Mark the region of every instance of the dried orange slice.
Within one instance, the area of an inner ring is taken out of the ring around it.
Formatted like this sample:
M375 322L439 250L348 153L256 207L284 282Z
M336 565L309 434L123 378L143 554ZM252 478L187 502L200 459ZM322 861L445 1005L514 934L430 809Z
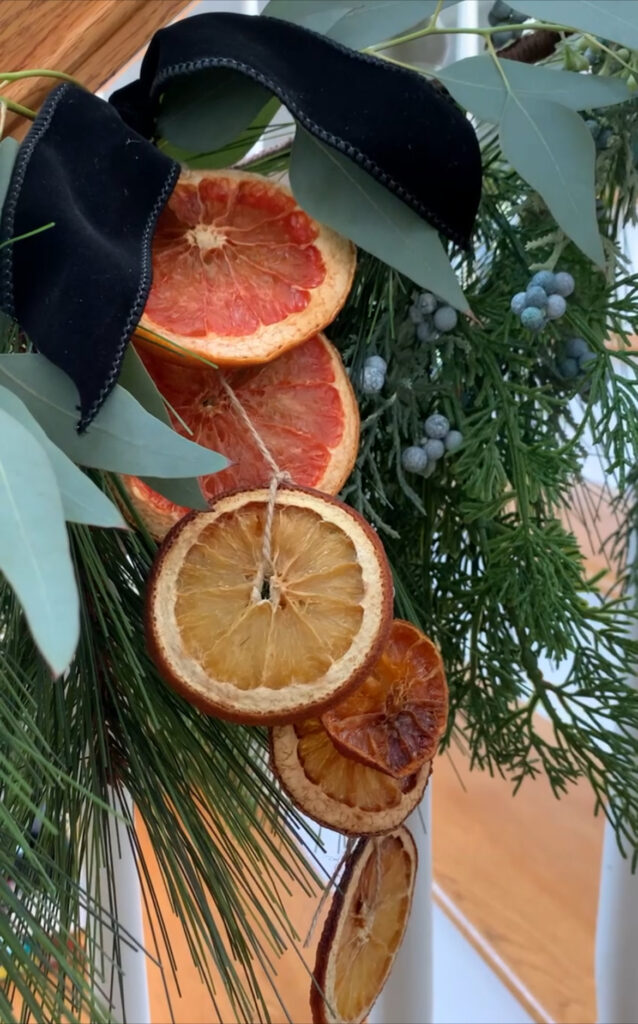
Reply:
M317 1024L362 1024L385 984L404 934L411 906L417 863L417 851L411 834L404 826L384 836L360 840L348 861L335 895L319 942L314 972L316 983L311 985L310 1002L313 1020Z
M356 260L353 244L305 214L286 187L259 175L237 170L184 170L159 219L152 243L153 281L137 334L159 335L170 349L171 342L224 366L265 363L308 338L331 322L343 305L351 286Z
M177 415L173 417L173 428L197 442L227 456L231 465L222 471L200 478L200 485L207 500L232 489L267 485L272 472L240 412L223 386L228 383L273 459L296 483L332 494L339 492L356 460L359 436L359 413L356 399L338 351L324 335L317 335L270 363L257 367L218 371L200 362L167 360L157 348L139 353L159 390ZM188 511L171 503L136 478L123 479L138 512L155 537L159 539Z
M344 755L396 778L411 776L422 764L433 759L446 726L448 709L448 691L441 655L434 643L411 623L394 619L383 653L367 679L350 695L323 714L322 722L333 742Z
M300 809L320 824L347 835L370 835L386 832L400 825L422 799L431 770L431 764L427 763L415 775L399 780L345 757L337 750L317 717L275 727L271 731L271 765L282 786Z
M167 681L203 711L237 721L272 724L299 718L328 705L366 676L384 645L390 623L393 596L391 574L381 542L369 525L348 505L309 489L286 487L278 491L272 520L271 555L262 586L257 587L270 492L262 488L220 496L210 511L187 515L168 535L156 558L147 593L147 635L151 652Z

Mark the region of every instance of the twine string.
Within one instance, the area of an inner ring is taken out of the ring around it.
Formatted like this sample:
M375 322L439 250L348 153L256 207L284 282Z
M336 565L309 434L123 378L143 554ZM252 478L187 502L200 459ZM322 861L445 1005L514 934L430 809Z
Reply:
M255 443L259 451L271 470L271 475L260 561L251 589L251 603L259 603L262 599L262 587L272 568L272 531L277 492L279 485L292 479L287 471L281 470L233 389L221 373L220 376L222 387L234 409L244 424Z
M6 119L7 111L7 106L4 100L0 100L0 140L3 138Z

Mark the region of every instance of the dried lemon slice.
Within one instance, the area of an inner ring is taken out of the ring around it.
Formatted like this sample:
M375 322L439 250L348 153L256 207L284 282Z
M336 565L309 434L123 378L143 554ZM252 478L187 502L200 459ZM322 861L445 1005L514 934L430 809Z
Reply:
M189 700L207 712L239 722L273 724L306 716L316 708L325 708L365 677L382 650L390 624L393 594L390 569L380 540L363 518L350 507L330 497L308 489L287 486L278 490L272 519L271 554L261 586L254 589L260 574L269 495L266 489L247 490L221 496L210 511L190 514L174 527L157 554L147 593L147 634L150 651L165 678Z
M361 840L348 861L331 906L318 947L314 973L316 984L311 984L310 1001L313 1020L316 1024L362 1024L385 984L404 934L410 911L417 864L417 853L413 838L404 826L384 836Z
M347 835L371 835L386 832L400 825L422 799L431 771L429 762L412 776L398 780L342 755L334 745L318 718L311 718L291 724L274 727L271 732L271 765L281 784L298 807L317 822Z

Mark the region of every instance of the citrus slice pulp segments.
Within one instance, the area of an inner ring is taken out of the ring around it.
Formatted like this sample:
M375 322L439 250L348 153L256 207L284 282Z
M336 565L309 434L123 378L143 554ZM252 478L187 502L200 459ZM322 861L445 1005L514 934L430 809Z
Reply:
M271 731L271 765L281 784L293 801L301 810L320 824L347 835L370 835L386 832L400 825L422 799L431 771L431 763L426 764L413 776L398 780L343 756L334 745L317 717L273 727Z
M417 850L410 832L402 826L383 836L360 840L347 862L336 892L319 942L310 999L313 1022L321 1024L362 1024L385 984L405 931L411 906L417 863Z
M273 471L223 384L229 385L276 464L296 483L336 495L351 472L357 456L359 436L359 412L357 402L339 353L324 335L318 334L272 362L258 367L219 371L200 362L165 359L158 348L140 351L141 357L156 386L176 415L170 416L175 430L204 446L224 454L232 463L227 469L199 479L201 490L209 501L226 490L267 485ZM141 515L156 537L160 538L188 511L172 504L135 477L123 480Z
M151 653L167 681L202 710L237 721L276 725L324 708L365 677L382 649L391 621L393 593L391 575L383 547L374 531L356 511L335 499L306 488L283 487L278 490L272 519L271 558L261 590L254 591L260 565L269 494L265 488L236 492L219 497L210 511L189 514L170 531L157 555L147 589L147 636Z
M397 778L412 775L424 763L433 759L446 726L448 707L448 692L441 655L434 643L411 623L394 619L384 650L369 676L354 692L323 714L322 722L335 745L345 755Z
M150 334L225 366L266 362L313 335L332 321L342 306L351 287L356 258L354 246L331 229L316 222L299 207L288 188L263 176L232 169L198 171L185 168L157 224L152 244L153 282L137 333Z

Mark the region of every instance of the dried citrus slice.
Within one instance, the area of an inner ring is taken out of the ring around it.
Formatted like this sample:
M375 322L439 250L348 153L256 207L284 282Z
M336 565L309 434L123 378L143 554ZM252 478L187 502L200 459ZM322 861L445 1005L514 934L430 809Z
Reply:
M356 266L354 245L303 212L287 187L253 173L226 169L197 171L184 169L158 222L152 243L153 281L138 332L149 332L222 365L265 363L308 338L331 322L346 300Z
M335 895L319 942L314 972L316 983L311 985L310 1002L313 1020L317 1024L359 1024L364 1021L385 984L404 934L410 911L417 864L417 853L413 838L404 826L384 836L361 840L348 860Z
M345 755L397 778L412 775L424 762L432 760L446 726L448 707L448 691L440 652L431 640L409 622L394 620L383 653L367 679L354 692L324 713L321 721L337 748Z
M272 472L244 418L225 389L224 382L229 385L276 464L297 483L332 494L338 493L349 474L357 457L359 434L359 413L356 398L338 352L325 336L320 333L267 365L220 372L202 363L165 359L157 347L140 353L148 371L175 414L172 422L176 430L207 447L226 455L232 465L220 472L199 479L202 490L208 500L227 490L267 485ZM140 481L128 477L124 482L139 512L156 537L161 538L187 510L173 505Z
M343 756L336 748L317 717L275 727L271 731L271 765L281 784L298 807L320 824L348 835L367 835L383 833L400 825L422 799L431 770L431 763L424 765L415 775L399 780Z
M156 491L140 478L133 476L122 475L120 479L126 489L129 498L137 513L151 535L157 540L162 540L170 529L191 510L187 508L176 504Z
M328 705L365 677L382 649L390 626L393 594L390 570L382 545L372 528L348 505L309 489L286 487L278 491L272 520L271 555L262 586L258 586L269 494L264 488L221 495L209 512L191 513L171 530L157 556L147 592L147 633L152 654L168 682L204 711L237 721L273 724L297 718Z

